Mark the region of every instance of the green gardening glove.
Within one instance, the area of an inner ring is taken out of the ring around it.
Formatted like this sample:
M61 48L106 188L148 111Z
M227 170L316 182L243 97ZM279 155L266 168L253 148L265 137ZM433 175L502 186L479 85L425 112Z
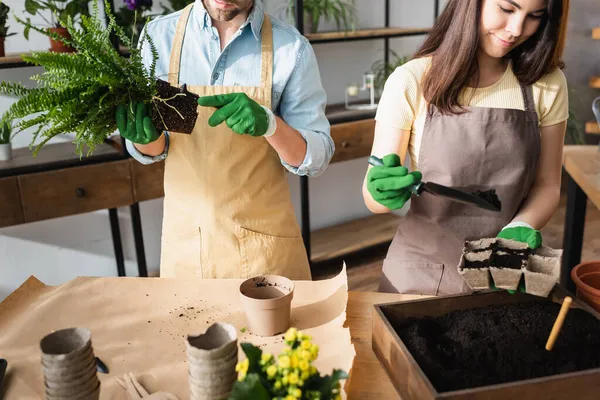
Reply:
M402 208L412 194L409 187L418 183L421 181L422 175L419 171L409 173L407 169L400 164L400 157L396 154L390 154L383 157L383 166L374 166L369 169L367 176L367 189L375 201L392 210L396 210Z
M133 101L125 105L118 105L116 113L116 120L118 129L122 137L129 140L134 143L141 144L148 144L158 139L160 135L154 125L150 116L147 104L142 102Z
M263 136L267 131L269 127L269 117L265 109L260 105L250 98L244 93L232 93L228 94L201 97L197 100L200 106L216 107L218 108L209 118L208 123L211 127L215 127L224 122L234 132L240 134L247 134L253 136Z
M523 278L520 279L517 290L522 293L526 293L526 291L525 282ZM494 282L492 281L491 287L495 290L501 290L496 287ZM516 290L507 290L508 293L512 294L516 293Z
M496 236L500 238L509 239L528 244L531 249L535 249L539 248L542 244L542 238L541 233L537 230L528 227L522 226L515 227L505 228Z

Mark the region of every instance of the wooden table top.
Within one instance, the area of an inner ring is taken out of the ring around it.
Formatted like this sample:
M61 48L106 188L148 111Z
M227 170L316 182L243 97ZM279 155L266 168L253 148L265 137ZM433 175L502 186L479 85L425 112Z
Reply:
M569 145L564 147L563 166L567 172L578 185L586 194L591 202L600 209L600 149L598 145Z
M411 300L425 298L429 296L364 292L355 292L349 291L348 300L346 323L350 330L352 343L355 345L356 355L350 378L348 392L348 399L376 399L380 400L391 399L398 399L399 397L386 372L373 352L372 347L372 319L373 305L377 304Z

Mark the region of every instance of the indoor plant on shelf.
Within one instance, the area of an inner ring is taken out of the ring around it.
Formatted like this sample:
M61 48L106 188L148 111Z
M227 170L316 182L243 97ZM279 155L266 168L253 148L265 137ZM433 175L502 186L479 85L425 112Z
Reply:
M256 400L286 400L290 399L309 400L336 400L341 398L341 380L347 379L348 375L342 370L334 369L331 375L321 375L317 369L312 364L318 356L319 349L317 345L312 343L312 337L292 327L284 335L285 346L282 351L277 357L269 353L264 353L260 348L248 343L242 343L241 346L247 358L237 364L238 378L233 387L229 400L251 399Z
M49 26L49 31L69 39L70 37L68 32L64 25L69 17L74 20L81 15L87 15L87 10L88 0L25 0L25 10L32 15L39 15ZM71 52L75 49L69 46L66 46L63 42L50 36L50 42L51 44L50 51L57 52ZM29 17L24 30L25 39L29 39L29 33L32 25ZM50 11L50 19L46 18L44 11Z
M10 8L8 5L4 4L2 0L0 0L0 57L5 57L5 38L17 34L15 33L8 33L8 28L9 28L7 24L8 20L8 15Z
M355 0L304 0L303 4L304 14L304 33L317 33L319 24L322 18L330 22L335 22L338 30L354 31L356 26L356 17ZM289 20L294 22L295 10L295 0L289 0L287 8L287 12Z
M400 56L395 52L393 50L389 50L391 58L387 63L383 59L375 61L372 65L371 70L375 75L374 84L376 91L376 96L379 97L381 96L385 83L388 78L396 69L411 59L407 56Z
M12 148L11 141L15 134L13 133L12 124L10 120L6 118L0 120L0 161L9 161L12 157Z
M24 62L44 67L43 73L32 77L38 84L36 88L28 88L17 82L0 82L0 93L20 97L7 111L6 116L11 119L21 119L18 125L19 130L37 126L30 147L36 153L44 144L57 135L74 133L77 152L81 157L84 146L88 148L88 154L92 153L95 147L117 130L117 110L126 111L118 106L132 105L129 110L132 115L137 105L149 107L151 116L144 123L144 127L154 126L157 131L167 130L184 133L191 132L197 117L197 96L188 92L185 88L177 88L155 77L155 68L158 54L150 37L144 34L140 40L148 42L153 60L148 69L144 66L140 49L133 47L129 58L122 57L109 39L113 33L129 47L130 42L109 11L109 0L105 0L105 10L108 20L107 27L99 14L99 5L94 3L92 16L81 15L81 28L76 28L70 17L65 24L72 39L67 39L52 32L28 25L32 29L61 41L77 50L73 53L35 52L30 55L22 55ZM128 116L119 114L122 119Z

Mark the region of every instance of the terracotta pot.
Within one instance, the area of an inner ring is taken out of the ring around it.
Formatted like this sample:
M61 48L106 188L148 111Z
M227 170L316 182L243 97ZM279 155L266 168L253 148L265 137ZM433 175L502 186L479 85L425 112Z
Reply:
M5 37L0 37L0 57L5 57Z
M76 51L71 47L66 45L62 42L50 38L51 48L50 46L50 51L55 52L61 52L66 53ZM66 28L62 27L54 28L50 28L49 30L67 39L72 39Z
M571 272L571 277L576 286L576 296L585 302L597 311L600 312L600 261L589 261L578 264Z
M240 295L242 306L245 312L248 328L251 333L260 336L272 336L284 332L288 329L290 324L291 304L293 298L294 288L294 283L285 277L273 275L266 275L251 278L243 282L240 286Z

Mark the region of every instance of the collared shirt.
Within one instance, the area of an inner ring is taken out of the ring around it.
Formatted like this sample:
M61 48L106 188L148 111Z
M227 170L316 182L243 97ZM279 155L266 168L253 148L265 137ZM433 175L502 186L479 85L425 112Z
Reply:
M300 132L307 144L306 155L300 167L293 167L281 159L281 163L291 172L299 175L318 176L326 169L334 153L334 144L330 134L330 124L325 116L326 94L322 85L317 61L311 44L294 27L270 15L272 21L274 62L273 70L272 110L289 125ZM261 82L261 30L265 12L262 0L256 0L247 20L234 35L222 52L219 35L201 0L196 0L188 22L181 56L180 83L190 85L259 86ZM157 78L168 80L170 55L177 24L181 11L158 17L147 24L145 30L152 39L159 55L155 69ZM127 139L126 144L130 154L141 163L148 164L154 162L152 157L144 156ZM144 64L148 69L153 59L147 43L141 47Z

